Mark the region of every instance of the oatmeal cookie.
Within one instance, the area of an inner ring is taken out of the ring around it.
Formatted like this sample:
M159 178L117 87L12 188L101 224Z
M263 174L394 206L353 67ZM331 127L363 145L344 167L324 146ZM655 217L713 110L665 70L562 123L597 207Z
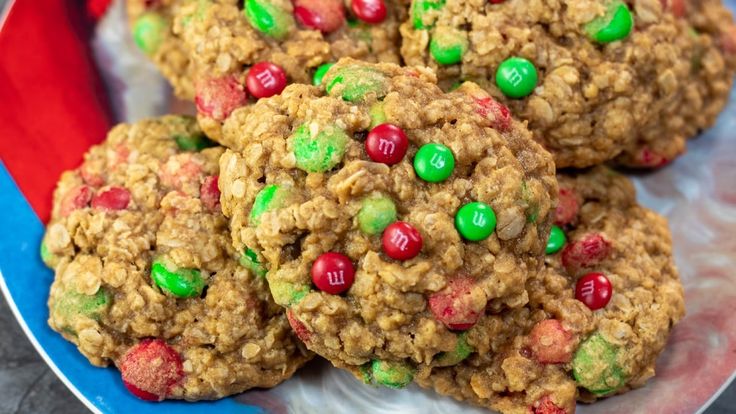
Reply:
M261 98L279 93L289 82L302 83L318 83L331 63L342 57L351 57L371 62L399 62L399 25L405 18L408 7L405 0L165 0L150 6L147 15L155 15L169 23L161 28L165 38L174 38L190 62L191 70L182 72L183 67L162 67L163 73L186 74L184 82L175 76L169 76L177 89L186 92L182 97L196 100L201 123L207 134L215 139L220 137L220 123L232 110ZM168 51L164 47L151 51L155 61L160 62ZM138 19L132 18L135 34ZM128 0L139 3L144 0Z
M522 308L500 313L487 313L467 335L465 343L448 357L456 365L426 367L417 374L417 382L440 393L507 413L574 413L576 399L588 402L641 386L654 375L655 360L663 349L673 325L684 316L683 290L673 261L670 235L665 218L636 204L634 188L628 179L601 166L589 171L559 175L560 191L556 219L547 247L546 266L540 277L528 279L529 304Z
M473 1L455 0L413 0L409 19L401 25L403 58L408 65L428 65L437 71L440 81L446 88L465 80L476 82L509 107L515 115L527 121L537 141L554 154L557 167L588 167L610 160L624 153L617 162L638 166L656 166L666 163L684 150L685 140L710 125L723 107L736 68L732 47L734 26L728 11L716 0L691 3L688 18L676 17L671 2L680 4L684 0L539 0Z
M76 345L92 364L103 367L113 362L121 371L126 388L143 399L156 400L171 398L193 400L218 398L254 387L272 387L286 379L308 359L308 353L292 333L283 310L272 301L265 279L240 265L231 246L226 219L221 213L217 181L218 159L224 150L206 139L193 118L170 116L114 127L105 142L90 149L81 168L63 173L55 193L52 216L42 244L42 259L56 271L49 298L50 326Z
M727 103L736 71L736 26L729 10L723 5L721 0L662 0L666 10L674 15L678 22L692 38L694 48L690 54L691 64L690 80L681 85L681 90L676 100L672 101L642 129L635 142L624 150L615 160L617 164L633 167L659 167L667 164L684 151L686 139L695 136L715 123L716 119Z
M411 381L416 367L456 348L463 335L486 311L499 312L524 306L528 300L524 282L541 267L557 191L552 159L533 139L522 123L512 120L508 111L471 82L446 95L436 86L434 74L425 69L409 69L390 64L371 65L346 58L326 73L324 88L304 85L289 85L282 94L234 111L223 125L224 141L235 150L227 150L220 161L223 211L230 220L235 247L249 259L254 270L266 273L275 301L286 308L290 323L307 347L334 363L388 387L401 387Z

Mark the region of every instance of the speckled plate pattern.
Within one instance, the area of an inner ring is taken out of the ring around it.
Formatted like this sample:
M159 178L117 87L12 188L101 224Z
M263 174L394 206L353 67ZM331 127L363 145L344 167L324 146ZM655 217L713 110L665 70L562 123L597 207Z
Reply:
M643 388L590 405L580 405L577 412L585 414L622 413L687 414L702 412L733 378L736 371L736 214L736 88L728 106L715 127L690 143L688 153L666 168L650 174L634 175L640 202L669 218L675 244L675 256L685 287L688 314L675 329L668 348L658 360L656 377ZM0 286L24 330L45 360L75 394L95 413L159 412L164 413L330 413L334 412L407 413L488 413L412 386L399 391L365 386L345 372L332 368L324 361L312 362L295 377L272 390L257 390L216 402L187 403L181 402L148 403L137 400L126 392L115 369L94 368L68 343L47 327L46 297L53 275L40 261L37 248L44 229L4 167L0 165L0 229ZM165 91L166 87L151 65L135 50L127 36L122 6L119 1L99 27L94 47L106 79L115 89L116 114L122 121L171 111L170 103L155 91ZM729 7L736 11L736 0L726 0Z

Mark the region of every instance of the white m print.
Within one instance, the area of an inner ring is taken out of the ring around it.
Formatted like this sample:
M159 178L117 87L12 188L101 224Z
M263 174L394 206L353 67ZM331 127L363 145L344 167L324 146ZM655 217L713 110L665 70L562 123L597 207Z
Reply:
M583 283L581 290L581 295L585 297L593 295L594 291L594 287L595 285L594 281L590 280Z
M331 286L339 285L343 285L345 284L344 277L344 271L342 270L337 271L339 272L327 272L328 282Z
M264 71L256 75L256 77L261 83L264 87L270 88L274 86L275 86L276 81L271 72L269 71Z
M396 232L391 235L391 242L397 246L398 246L401 251L405 251L408 245L409 240L408 236L403 233L399 231Z
M395 149L395 144L392 142L381 138L379 141L378 149L385 155L390 155L394 153Z
M445 160L440 154L436 153L434 153L430 161L430 165L434 166L435 168L440 169L444 167L445 165Z
M510 74L511 75L508 80L515 86L518 86L523 80L522 76L515 67L514 69L511 69Z
M473 217L472 222L475 226L482 227L486 225L486 220L484 216L478 211L473 212Z

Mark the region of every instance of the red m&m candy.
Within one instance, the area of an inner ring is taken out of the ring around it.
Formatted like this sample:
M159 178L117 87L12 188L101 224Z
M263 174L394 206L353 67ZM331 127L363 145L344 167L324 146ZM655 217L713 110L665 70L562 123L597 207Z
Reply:
M158 339L147 339L131 347L121 358L118 364L124 384L129 391L141 399L151 401L159 401L165 399L176 385L180 383L184 376L182 362L179 354L162 340Z
M384 252L392 259L401 260L409 260L415 257L420 253L423 243L420 233L409 223L399 221L391 224L385 229L382 238L382 244Z
M343 5L341 0L296 0L294 3L294 16L299 23L306 27L318 30L324 33L330 33L340 28L343 24L345 19Z
M110 187L109 189L98 192L91 201L92 208L108 211L113 211L126 209L128 207L131 197L130 191L122 187Z
M607 258L610 254L612 250L611 242L605 239L601 233L591 233L576 241L567 245L562 252L562 263L568 271L573 273L581 268L594 266Z
M237 79L233 76L227 76L219 78L213 78L202 81L197 84L196 91L195 101L198 111L204 115L219 120L223 120L234 110L241 106L245 105L247 101L247 95L243 87Z
M538 362L545 364L550 364L565 363L571 360L574 349L574 340L573 336L569 331L565 330L561 323L556 319L542 320L534 326L530 334L531 349Z
M572 189L564 188L560 188L558 195L558 204L555 213L555 224L562 226L572 223L577 217L579 210L579 205L576 193Z
M291 309L288 309L286 313L287 319L292 329L300 340L305 343L309 342L311 337L311 333L305 325L300 320L296 318Z
M204 179L200 187L200 199L205 207L211 211L215 211L219 208L220 204L220 191L218 187L218 177L220 177L216 175L214 176L209 176Z
M660 0L661 4L662 4L663 8L671 10L674 16L680 18L684 17L687 13L687 6L685 0Z
M507 107L490 97L484 97L486 98L475 99L477 106L476 111L485 118L492 116L491 126L498 131L505 131L510 127L512 119L510 111Z
M373 161L391 165L399 163L404 157L408 148L408 138L402 129L395 125L389 123L385 123L377 126L368 133L365 143L366 151L368 155Z
M595 272L586 274L578 280L575 290L575 295L576 299L584 303L589 309L594 310L604 308L609 302L611 298L613 289L611 284L607 277L601 273Z
M532 414L567 414L566 410L557 406L549 396L550 395L544 395L532 408Z
M311 271L312 280L316 287L322 291L332 294L340 294L348 290L354 282L355 278L355 270L350 258L342 254L333 252L329 252L321 255L315 261L312 266Z
M66 217L75 210L86 207L92 198L92 190L89 186L81 185L70 190L63 198L60 204L60 210L59 212L62 217Z
M358 19L370 24L375 24L380 23L387 17L387 10L383 0L351 0L351 9Z
M263 98L272 96L281 93L286 86L287 80L285 71L279 66L269 62L260 62L253 65L249 71L246 80L246 86L251 95L257 98Z
M482 290L478 287L473 278L469 277L458 277L449 282L448 286L444 289L431 295L428 302L431 311L435 318L453 330L466 330L475 325L487 306L487 299Z

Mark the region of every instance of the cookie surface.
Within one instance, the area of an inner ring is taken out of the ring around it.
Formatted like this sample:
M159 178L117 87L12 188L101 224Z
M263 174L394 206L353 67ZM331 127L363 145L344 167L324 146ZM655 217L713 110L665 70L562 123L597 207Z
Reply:
M125 4L130 28L133 39L138 48L151 59L171 85L175 95L183 99L193 99L195 92L196 68L189 51L179 35L175 34L171 28L182 2L175 0L126 0Z
M669 103L657 117L651 119L633 144L628 147L616 158L615 163L632 167L657 167L667 164L684 151L685 141L713 125L727 103L736 70L736 26L731 13L723 4L721 0L667 0L662 2L665 6L665 12L673 14L678 22L693 40L690 79L683 84L677 100ZM688 110L684 108L697 108L697 110Z
M559 175L560 201L556 216L557 228L550 239L545 269L540 278L531 278L527 284L530 301L525 307L500 314L486 314L467 335L465 360L454 366L425 369L416 376L419 384L445 394L506 413L572 413L575 409L575 400L590 401L641 386L654 375L655 360L664 347L672 327L684 314L683 291L673 262L670 235L664 218L636 204L634 188L626 178L602 167L573 175Z
M220 0L212 1L164 0L144 9L134 4L142 4L143 0L129 0L132 24L134 34L142 15L152 15L167 23L162 29L162 37L169 39L185 54L188 68L166 56L171 48L168 41L149 52L182 97L196 100L201 123L207 134L215 139L220 137L220 122L234 109L279 92L290 82L311 84L327 69L317 70L323 65L333 63L341 57L351 57L370 62L399 62L399 25L406 15L407 6L403 0L253 0Z
M402 24L402 55L407 64L432 66L445 87L466 80L478 83L511 109L515 116L527 121L538 142L553 153L558 167L585 167L599 164L625 153L618 162L630 165L653 166L664 164L683 151L685 140L711 124L724 105L736 66L728 42L722 34L734 28L729 13L717 0L689 5L689 17L676 17L667 3L659 0L620 1L616 0L463 1L414 0L408 21Z
M290 85L281 95L259 101L256 105L236 110L224 123L224 140L231 148L221 158L222 211L230 218L234 246L252 257L252 264L268 274L269 285L277 303L287 308L291 324L308 348L364 379L391 387L401 387L411 381L417 365L431 364L438 356L453 349L486 309L498 311L522 306L528 299L523 283L540 267L556 190L551 156L534 143L524 125L511 119L507 110L470 83L447 95L437 87L432 72L386 64L372 65L347 59L339 62L325 77L326 89L303 85Z
M271 387L286 379L308 359L308 353L291 333L285 313L272 301L265 279L240 265L230 243L226 219L221 213L217 183L218 159L224 150L205 138L193 118L167 116L128 125L119 125L110 132L105 142L90 149L81 168L63 173L55 194L52 216L41 248L44 261L56 271L49 299L50 326L72 342L94 365L105 366L113 362L121 371L126 387L139 397L152 400L171 398L193 400L218 398L254 387Z

